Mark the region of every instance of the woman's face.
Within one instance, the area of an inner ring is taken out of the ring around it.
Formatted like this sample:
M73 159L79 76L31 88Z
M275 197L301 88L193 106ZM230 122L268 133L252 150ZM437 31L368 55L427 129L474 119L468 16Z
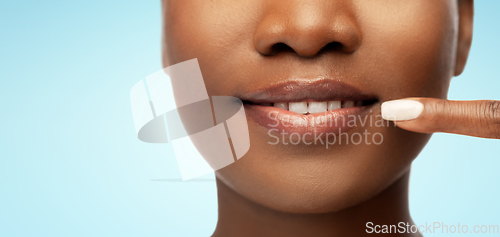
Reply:
M237 97L244 101L250 135L250 149L245 156L233 164L216 172L218 179L241 195L259 204L281 211L300 213L311 213L337 211L362 202L374 196L392 184L410 169L410 165L431 136L404 131L386 122L381 123L380 104L384 101L412 96L446 98L450 80L453 75L461 72L464 59L456 57L460 47L459 26L459 5L456 0L413 0L409 1L389 0L368 1L364 0L324 0L310 1L288 0L180 0L164 0L164 62L167 66L194 58L198 59L209 95L225 95ZM335 124L342 116L357 126ZM335 136L336 142L326 146L326 138L331 142Z

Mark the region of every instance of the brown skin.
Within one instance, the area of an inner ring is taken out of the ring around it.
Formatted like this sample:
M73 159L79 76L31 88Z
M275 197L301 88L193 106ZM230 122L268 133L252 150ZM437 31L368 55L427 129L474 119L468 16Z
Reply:
M238 97L290 78L332 78L352 85L378 98L378 103L373 106L372 116L380 114L380 102L407 97L430 97L446 99L451 78L461 73L465 65L472 37L472 0L423 0L401 1L385 0L377 1L355 0L346 1L334 0L305 1L293 0L239 1L231 0L163 0L164 29L164 67L194 58L198 59L209 95L226 95ZM394 127L367 127L369 133L382 132L384 140L381 145L338 145L328 150L323 146L272 146L266 130L249 120L251 148L247 154L237 162L216 172L219 200L219 220L214 236L335 236L359 236L365 234L365 223L369 221L379 224L396 224L401 221L412 223L407 204L408 180L411 163L429 140L430 135L410 132ZM331 42L340 47L324 47ZM288 47L276 48L277 43Z

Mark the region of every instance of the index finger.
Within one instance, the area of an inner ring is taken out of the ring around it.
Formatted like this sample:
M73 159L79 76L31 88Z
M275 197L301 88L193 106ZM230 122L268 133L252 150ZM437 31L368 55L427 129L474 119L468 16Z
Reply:
M423 133L431 133L440 132L460 134L478 137L500 139L500 101L488 100L464 101L455 101L431 98L408 98L405 99L389 101L382 104L382 117L387 120L394 121L397 126L406 130Z

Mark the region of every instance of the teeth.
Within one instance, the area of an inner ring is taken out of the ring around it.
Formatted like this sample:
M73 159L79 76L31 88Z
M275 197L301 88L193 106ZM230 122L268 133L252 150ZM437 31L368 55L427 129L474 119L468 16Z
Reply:
M343 108L359 107L363 106L363 101L330 101L326 102L292 102L290 103L282 102L271 104L265 103L261 105L268 106L273 106L282 109L301 114L306 114L323 113L327 111L335 110Z
M301 114L306 114L308 111L308 107L307 102L291 102L293 103L289 103L289 111Z
M343 108L350 108L355 106L355 102L353 101L345 101L343 105Z
M328 111L338 109L342 108L341 107L341 101L329 101L328 104Z
M288 110L288 103L274 103L274 107L286 110Z
M323 113L327 111L327 102L309 102L308 108L308 112L312 114L315 113Z

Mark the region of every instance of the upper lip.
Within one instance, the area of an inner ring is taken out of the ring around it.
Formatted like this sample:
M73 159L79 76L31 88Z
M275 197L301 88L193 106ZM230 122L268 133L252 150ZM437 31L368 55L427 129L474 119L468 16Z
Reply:
M355 87L342 82L329 79L319 79L313 80L309 79L305 80L292 80L279 83L246 94L239 97L244 101L255 103L267 103L290 102L315 101L332 101L336 100L349 101L377 101L377 96L365 92Z

